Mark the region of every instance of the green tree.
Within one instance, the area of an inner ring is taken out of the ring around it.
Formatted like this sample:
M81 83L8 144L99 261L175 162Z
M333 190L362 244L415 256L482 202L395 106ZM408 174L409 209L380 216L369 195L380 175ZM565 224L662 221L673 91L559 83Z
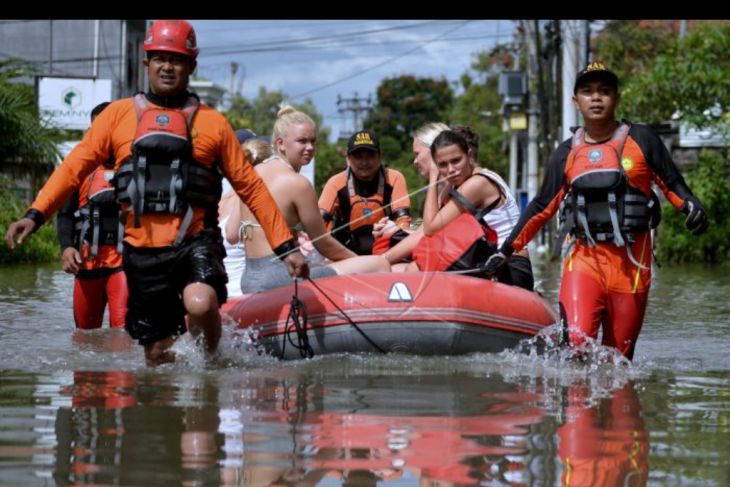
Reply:
M248 128L260 135L271 136L278 112L283 104L287 103L288 95L280 91L267 91L265 87L261 87L256 97L250 100L242 96L234 97L232 105L224 114L234 128ZM323 125L323 118L309 97L301 103L291 104L294 108L307 114L314 120L317 126L317 149L315 157L315 188L319 193L329 177L340 171L345 167L344 148L338 148L336 144L328 143L331 129Z
M508 53L502 49L497 49L492 51L477 53L471 67L479 79L483 79L483 82L474 82L468 73L463 73L461 81L464 90L462 94L456 98L452 109L446 120L452 124L459 124L471 126L480 136L479 160L482 166L494 170L506 178L508 169L508 158L505 149L506 136L502 128L501 105L501 99L497 87L499 73L504 66L504 60Z
M318 195L321 194L322 189L329 178L343 170L346 166L346 149L344 144L330 143L323 138L317 141L317 150L315 158L315 189Z
M391 137L398 142L402 150L409 149L412 142L411 133L414 129L428 122L438 121L446 118L452 106L454 97L453 90L446 79L420 78L410 75L403 75L398 77L383 79L377 89L377 101L374 109L365 122L365 126L373 130L381 137ZM384 152L384 156L398 157L394 154L388 154Z
M0 164L15 166L17 171L29 172L34 179L44 175L53 170L55 161L60 157L56 144L60 139L59 131L49 129L39 115L36 107L34 87L27 84L13 82L15 79L32 75L33 71L24 63L14 58L0 62L0 135Z
M41 227L30 239L13 252L5 245L0 245L0 264L30 263L51 262L60 258L59 244L54 225L50 222ZM0 229L0 233L4 236L10 223L20 217L26 210L27 204L18 197L12 193L10 181L4 177L0 176Z
M603 62L615 72L622 81L627 80L650 69L657 57L665 52L676 36L672 31L669 24L665 22L660 22L633 20L613 20L607 22L599 33L592 39L594 58Z
M281 91L269 91L264 87L260 87L257 96L251 100L241 96L234 97L232 105L224 114L235 129L242 128L248 128L260 135L271 135L278 112L282 106L288 103L288 95ZM291 103L294 108L308 114L314 120L318 127L318 138L321 133L323 119L311 99L307 98L303 103Z
M251 112L251 103L244 97L239 95L235 95L232 100L231 107L225 112L223 114L227 119L233 128L235 130L241 128L250 128L254 125L249 115Z
M446 121L454 101L454 92L446 79L422 78L411 75L404 75L396 77L383 79L377 89L377 101L373 111L363 125L379 135L384 164L403 173L410 192L425 186L426 182L419 176L412 163L412 131L425 123L437 121ZM422 206L425 193L421 191L411 199L412 213L417 214Z
M658 255L660 261L671 262L689 262L694 261L719 262L730 258L730 242L727 237L730 233L730 183L728 179L727 162L712 151L704 151L700 153L698 166L686 176L687 183L706 208L710 225L706 233L698 237L691 235L686 229L684 223L686 216L667 203L663 208L662 224L659 228Z
M620 107L621 116L650 124L658 124L677 117L682 121L699 128L713 127L724 132L728 131L730 107L730 59L727 54L730 50L730 22L699 23L681 40L669 30L649 29L634 21L620 21L612 32L598 38L596 51L597 57L607 58L622 79L622 103ZM624 46L629 46L630 52L622 51L616 46L619 42ZM637 41L635 47L627 39Z

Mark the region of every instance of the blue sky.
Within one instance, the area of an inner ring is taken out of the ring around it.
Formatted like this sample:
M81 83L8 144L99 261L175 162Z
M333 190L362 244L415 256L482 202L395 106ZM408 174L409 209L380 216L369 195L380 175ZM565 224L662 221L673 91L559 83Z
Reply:
M407 74L445 78L455 82L470 66L476 52L490 49L497 42L511 42L514 30L514 22L506 20L190 20L195 28L200 49L198 75L228 88L232 62L240 63L235 84L242 83L242 95L252 98L262 85L268 90L283 90L297 103L311 97L336 138L340 129L350 129L351 119L344 120L337 110L337 94L350 99L356 91L360 98L371 94L374 101L376 88L383 78Z

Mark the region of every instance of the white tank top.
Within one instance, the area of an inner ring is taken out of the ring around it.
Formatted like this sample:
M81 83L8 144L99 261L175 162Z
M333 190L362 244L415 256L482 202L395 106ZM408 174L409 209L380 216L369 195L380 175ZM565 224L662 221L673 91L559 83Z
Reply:
M479 172L498 185L505 196L505 202L499 207L493 209L483 217L484 222L497 233L498 239L498 246L502 245L518 222L520 215L520 209L515 199L506 182L495 172L481 168Z
M241 277L245 269L245 249L243 245L239 244L230 244L225 237L225 229L229 216L227 216L218 222L223 236L223 244L227 254L223 261L228 277L227 290L228 294L228 298L236 297L242 295L241 286Z

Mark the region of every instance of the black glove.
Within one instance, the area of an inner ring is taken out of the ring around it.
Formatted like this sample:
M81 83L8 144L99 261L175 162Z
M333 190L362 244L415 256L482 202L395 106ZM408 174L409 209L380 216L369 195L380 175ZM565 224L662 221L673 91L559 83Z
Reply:
M693 196L688 196L685 200L680 210L688 216L685 221L685 225L692 234L697 236L705 232L709 225L709 223L705 209L697 198Z
M486 277L491 278L497 271L501 266L505 264L508 258L505 254L501 252L497 252L489 257L485 264L483 265L482 270L486 276Z

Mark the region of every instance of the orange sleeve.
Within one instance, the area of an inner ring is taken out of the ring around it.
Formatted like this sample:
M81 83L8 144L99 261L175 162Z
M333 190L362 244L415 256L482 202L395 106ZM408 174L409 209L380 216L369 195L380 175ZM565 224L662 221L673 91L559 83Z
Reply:
M265 184L256 172L242 149L229 123L221 116L221 166L232 187L252 212L262 227L272 249L276 249L281 245L293 238L286 222L276 203Z
M340 180L343 180L343 173L338 173L330 178L324 186L318 201L318 206L321 212L327 213L330 217L329 221L326 221L327 230L331 230L333 225L332 218L334 218L337 208L336 208L338 199L337 197L337 193L341 188Z
M99 161L108 160L112 154L111 136L113 128L113 124L118 112L126 106L121 101L110 106L98 116L79 144L73 149L51 175L39 192L31 207L41 213L46 221L55 213L80 185L83 180L99 165Z
M390 169L387 169L389 184L391 184L393 188L391 199L391 212L395 212L402 209L410 209L410 200L405 179L402 173L398 171ZM410 227L411 219L410 213L396 218L395 222L399 227L404 228Z
M674 208L678 210L683 206L684 200L678 195L674 192L670 190L662 179L655 173L654 176L654 180L667 199Z

